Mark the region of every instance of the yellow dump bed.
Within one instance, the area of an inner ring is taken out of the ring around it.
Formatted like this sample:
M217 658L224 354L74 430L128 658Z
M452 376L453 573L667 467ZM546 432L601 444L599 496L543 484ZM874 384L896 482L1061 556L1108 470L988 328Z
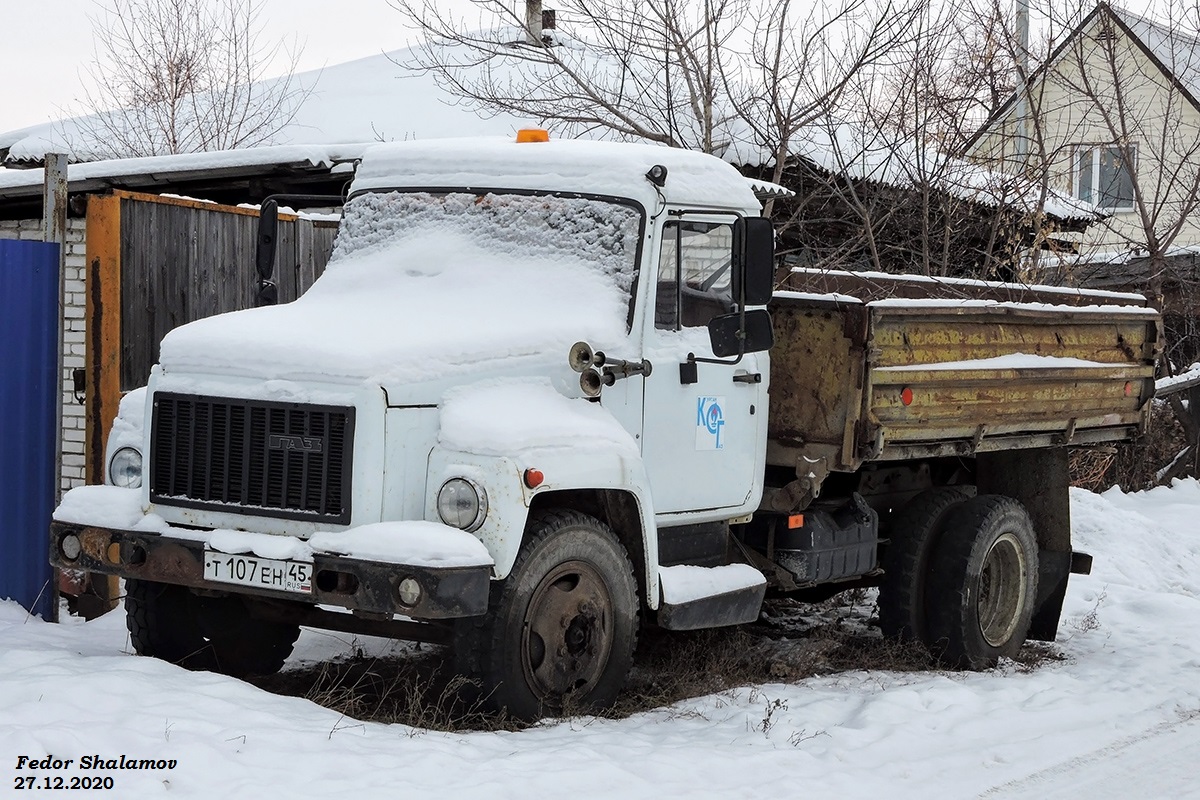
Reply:
M769 462L796 467L807 461L835 471L855 470L865 461L961 455L994 450L1124 441L1135 437L1146 424L1159 340L1159 315L1139 296L993 283L798 270L789 275L771 305L777 343L772 351Z

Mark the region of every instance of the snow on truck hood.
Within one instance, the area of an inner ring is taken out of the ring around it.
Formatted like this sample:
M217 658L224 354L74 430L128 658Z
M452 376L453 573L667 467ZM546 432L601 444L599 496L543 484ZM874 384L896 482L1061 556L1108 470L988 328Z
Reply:
M628 206L583 199L532 197L377 193L360 196L348 203L334 254L325 272L301 298L289 304L223 314L193 322L171 331L161 343L160 362L165 374L200 373L322 383L391 385L427 382L454 375L479 372L480 366L501 360L556 358L565 366L568 347L578 339L609 347L624 338L641 218L640 212Z

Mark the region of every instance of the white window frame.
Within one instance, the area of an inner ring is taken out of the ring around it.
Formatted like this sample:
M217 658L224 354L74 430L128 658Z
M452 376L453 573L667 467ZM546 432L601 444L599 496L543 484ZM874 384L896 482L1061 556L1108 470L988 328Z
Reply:
M1102 151L1107 150L1116 151L1118 155L1122 155L1120 145L1109 143L1092 143L1076 147L1072 152L1071 168L1072 172L1072 197L1081 200L1082 171L1079 166L1081 154L1091 152L1092 156L1091 170L1092 174L1092 193L1094 198L1099 195L1100 157ZM1101 211L1118 213L1135 211L1137 198L1133 197L1128 205L1108 206L1095 205ZM1128 146L1133 156L1133 163L1136 169L1138 154L1136 142ZM1133 173L1129 170L1132 184Z

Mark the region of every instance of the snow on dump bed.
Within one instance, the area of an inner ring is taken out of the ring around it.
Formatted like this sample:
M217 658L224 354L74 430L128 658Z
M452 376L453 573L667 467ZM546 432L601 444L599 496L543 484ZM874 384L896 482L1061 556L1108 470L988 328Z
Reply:
M1019 352L1000 356L980 359L892 366L876 368L876 372L893 372L939 370L979 370L1024 369L1093 368L1112 368L1123 364L1093 361L1069 357L1046 356Z
M805 292L786 290L778 290L773 293L772 298L778 300L829 302L844 304L862 305L863 301L857 297L836 292Z
M639 450L632 437L601 405L581 398L570 399L563 396L545 379L490 380L454 389L447 393L441 406L439 442L450 449L485 455L509 455L525 450L550 447L570 447L582 453L601 449L615 451L620 455L637 458Z
M891 273L868 270L831 270L806 267L791 267L790 273L818 278L833 276L876 281L885 284L905 284L920 283L941 286L1003 290L1017 294L1032 291L1042 294L1054 294L1070 297L1085 297L1108 300L1123 300L1132 305L1146 305L1146 299L1142 294L1044 284L1033 284L954 277L933 276L911 273Z
M1078 314L1119 314L1129 316L1155 317L1160 313L1153 308L1125 305L1088 305L1080 306L1034 302L1001 301L980 299L938 298L887 298L868 302L869 306L879 308L913 308L946 309L972 308L1052 311L1069 315Z
M629 206L586 199L503 195L374 193L349 201L334 254L325 272L301 298L289 304L218 315L177 328L163 339L160 358L164 371L195 371L297 381L409 383L468 372L481 363L504 359L552 355L561 360L573 342L584 339L603 345L623 340L639 235L640 213Z
M747 181L733 166L713 156L683 149L643 144L554 139L548 142L518 143L511 138L492 138L431 140L382 144L368 150L352 184L351 193L379 189L469 187L476 189L501 189L567 192L626 198L639 202L652 214L661 203L659 193L645 176L654 165L664 165L668 171L661 192L669 201L683 204L737 206L758 211L760 205Z

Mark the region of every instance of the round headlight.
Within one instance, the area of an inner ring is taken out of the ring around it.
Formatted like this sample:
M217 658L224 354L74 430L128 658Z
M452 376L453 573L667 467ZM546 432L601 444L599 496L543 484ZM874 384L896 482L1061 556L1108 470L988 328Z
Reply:
M109 464L109 478L112 485L127 488L139 488L142 483L142 472L143 466L141 453L137 449L130 447L123 447L116 451Z
M468 531L474 531L482 525L487 513L487 498L484 489L471 481L461 478L454 478L447 481L439 491L437 499L438 514L445 524Z

